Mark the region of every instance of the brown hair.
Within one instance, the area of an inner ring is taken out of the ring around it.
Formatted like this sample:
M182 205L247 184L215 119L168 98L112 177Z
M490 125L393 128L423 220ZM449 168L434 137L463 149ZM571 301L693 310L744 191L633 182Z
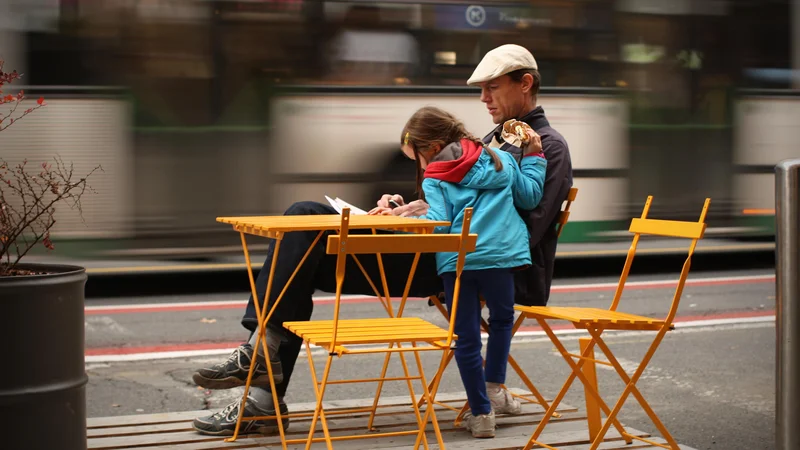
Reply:
M427 106L416 111L407 122L401 134L401 145L407 145L412 148L415 156L417 172L416 177L416 193L424 200L424 194L421 187L423 176L423 172L420 161L420 154L429 162L436 152L430 148L437 144L440 150L451 143L466 139L475 143L481 148L486 149L494 164L495 170L500 171L503 166L501 161L495 152L484 145L482 141L467 131L462 122L449 113L437 107Z
M541 82L541 76L538 70L532 69L518 69L520 70L513 71L508 74L512 81L517 82L517 83L521 82L525 74L530 74L533 78L533 82L531 88L531 96L535 98L538 94L540 88Z

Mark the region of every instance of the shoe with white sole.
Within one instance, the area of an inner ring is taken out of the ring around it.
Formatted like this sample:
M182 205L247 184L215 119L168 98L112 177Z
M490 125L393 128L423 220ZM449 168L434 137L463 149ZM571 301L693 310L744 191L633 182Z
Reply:
M466 412L460 425L470 431L473 437L478 438L494 438L495 436L496 423L494 410L488 414L484 414L477 416L473 416L471 412Z
M493 410L497 414L506 415L516 415L521 414L522 410L520 402L506 389L497 384L491 383L487 383L487 394Z

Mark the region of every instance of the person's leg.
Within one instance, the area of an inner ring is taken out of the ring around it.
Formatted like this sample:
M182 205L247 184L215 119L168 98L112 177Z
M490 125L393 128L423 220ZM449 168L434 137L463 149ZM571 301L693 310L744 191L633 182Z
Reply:
M475 272L463 271L461 279L461 283L454 327L454 331L458 337L454 352L457 365L467 396L470 407L470 413L465 414L463 424L476 437L493 437L495 430L491 404L487 396L481 355L480 306L478 295L478 282L474 276ZM448 311L452 314L453 301L455 282L455 273L450 272L442 274Z
M521 414L521 404L511 396L509 392L500 386L505 383L507 366L511 340L511 332L514 320L514 275L510 270L500 269L482 271L479 279L480 291L489 310L489 334L486 353L486 362L484 372L487 385L487 393L496 414Z

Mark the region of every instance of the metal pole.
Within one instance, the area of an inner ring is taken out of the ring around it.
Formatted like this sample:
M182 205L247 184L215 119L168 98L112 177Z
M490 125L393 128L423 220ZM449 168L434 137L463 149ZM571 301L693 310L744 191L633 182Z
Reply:
M792 70L791 74L792 84L794 89L800 89L800 61L800 0L792 0L790 5L791 11L791 17L790 21L791 31L791 39L790 43L792 58Z
M800 333L800 159L784 160L776 166L776 351L776 450L793 450L800 449L800 434L798 427L800 420Z

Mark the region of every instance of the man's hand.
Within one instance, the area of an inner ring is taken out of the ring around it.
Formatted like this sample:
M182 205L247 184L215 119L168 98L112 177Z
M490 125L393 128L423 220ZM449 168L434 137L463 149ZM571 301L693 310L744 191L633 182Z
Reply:
M536 132L532 130L527 130L529 141L528 145L523 149L525 155L533 154L537 154L543 152L542 147L541 138Z

